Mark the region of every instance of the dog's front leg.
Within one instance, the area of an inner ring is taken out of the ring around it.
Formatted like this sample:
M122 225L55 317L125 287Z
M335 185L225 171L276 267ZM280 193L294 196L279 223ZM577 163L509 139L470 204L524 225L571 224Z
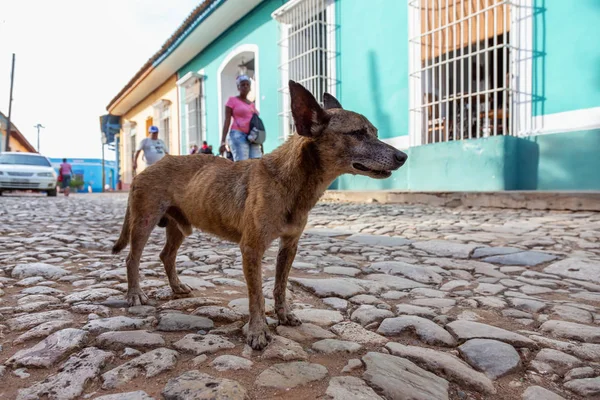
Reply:
M279 321L280 325L296 326L302 323L300 319L295 316L286 300L286 292L289 273L297 251L299 236L293 237L281 237L277 259L275 284L273 293L275 302L275 308Z
M249 305L249 321L247 338L247 342L254 350L262 350L272 338L266 322L265 309L265 304L262 289L262 271L261 264L265 246L262 244L253 243L251 244L241 244L241 248L243 260L243 269L248 289Z

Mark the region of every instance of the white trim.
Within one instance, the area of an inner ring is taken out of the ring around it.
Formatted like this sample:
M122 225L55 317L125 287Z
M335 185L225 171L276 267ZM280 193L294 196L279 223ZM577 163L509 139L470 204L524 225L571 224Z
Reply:
M260 99L259 60L259 47L255 44L244 44L237 47L230 52L221 63L217 71L218 114L219 130L219 147L223 128L224 106L221 89L221 75L224 69L229 63L234 58L241 53L246 52L254 52L254 58L255 67L254 72L254 79L255 107L260 113Z
M282 89L287 87L289 80L289 67L288 63L289 55L289 31L291 25L280 22L279 25L279 31L281 43L279 52L280 54L280 70L280 91L279 98L281 114L281 127L279 131L281 133L277 140L285 141L289 135L291 120L291 104L288 99L289 95L289 89ZM296 0L293 0L289 3L292 3ZM285 8L284 4L281 8ZM285 52L281 50L285 48Z
M223 33L265 0L225 0L179 44L176 49L142 79L134 83L128 93L109 109L111 113L117 115L123 115L145 98L170 77L183 67L194 57L205 49Z
M199 72L190 71L187 73L176 82L177 87L185 87L192 83L193 79L196 79L201 80L203 77L203 73Z
M514 44L511 56L512 81L511 87L514 88L512 100L511 109L515 111L512 122L513 126L511 130L515 136L525 136L529 134L534 130L532 114L533 68L533 0L516 0L510 4L511 24L511 40Z
M534 126L540 128L533 131L531 135L539 135L579 131L595 129L600 129L600 107L581 109L572 111L562 112L533 117Z
M403 150L407 149L412 146L411 145L410 140L410 135L405 135L401 136L398 136L386 139L380 139L381 141L390 145L396 148L396 149Z
M338 52L337 50L336 35L337 25L336 27L335 8L335 0L327 0L326 13L326 23L329 28L327 32L327 43L332 52L327 52L330 56L328 60L328 71L330 76L328 77L329 85L328 92L332 95L337 98L337 73L336 66Z
M132 128L137 126L137 122L136 121L128 120L122 124L123 131L124 130L128 130Z
M170 100L166 99L161 99L152 104L152 107L155 109L163 109L170 106L172 103Z
M271 17L276 20L281 16L287 12L295 7L295 6L304 1L305 0L291 0L286 3L274 11L272 12Z
M410 147L421 145L422 139L421 131L422 119L421 113L413 109L415 104L420 104L420 97L422 93L422 84L420 79L409 77L409 133L408 138ZM410 67L408 71L418 71L421 67L421 44L410 36L415 33L420 33L421 29L421 13L416 7L412 7L409 2L408 30L409 38L409 51L408 58Z
M202 125L202 130L201 134L202 136L202 140L208 140L207 135L207 116L206 107L205 82L204 78L206 70L202 69L197 73L201 76L200 81L200 103L201 111L200 117ZM220 146L220 143L217 145Z

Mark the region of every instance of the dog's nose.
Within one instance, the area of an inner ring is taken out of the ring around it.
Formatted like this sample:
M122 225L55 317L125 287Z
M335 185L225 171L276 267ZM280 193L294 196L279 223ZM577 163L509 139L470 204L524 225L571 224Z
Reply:
M397 151L394 156L397 163L401 166L405 163L408 157L405 153L401 151Z

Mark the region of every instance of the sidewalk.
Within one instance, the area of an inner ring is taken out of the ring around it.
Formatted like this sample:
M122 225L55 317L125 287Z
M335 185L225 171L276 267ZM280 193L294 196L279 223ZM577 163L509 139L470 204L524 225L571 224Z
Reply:
M460 206L471 207L487 207L521 209L546 210L593 211L600 211L600 192L593 191L583 192L508 191L498 192L410 192L386 190L378 191L353 191L331 190L325 193L321 199L327 201L358 202L368 203L373 202L388 204L425 204L435 206L456 207Z

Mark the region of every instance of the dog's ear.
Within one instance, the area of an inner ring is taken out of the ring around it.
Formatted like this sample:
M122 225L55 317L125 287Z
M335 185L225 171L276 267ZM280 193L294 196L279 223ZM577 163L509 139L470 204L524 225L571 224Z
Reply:
M323 109L318 103L312 94L300 84L290 80L289 85L291 100L291 110L297 132L302 136L312 137L318 135L327 126L327 118Z
M323 96L324 105L324 109L326 110L336 108L343 109L342 105L339 102L334 96L326 92Z

